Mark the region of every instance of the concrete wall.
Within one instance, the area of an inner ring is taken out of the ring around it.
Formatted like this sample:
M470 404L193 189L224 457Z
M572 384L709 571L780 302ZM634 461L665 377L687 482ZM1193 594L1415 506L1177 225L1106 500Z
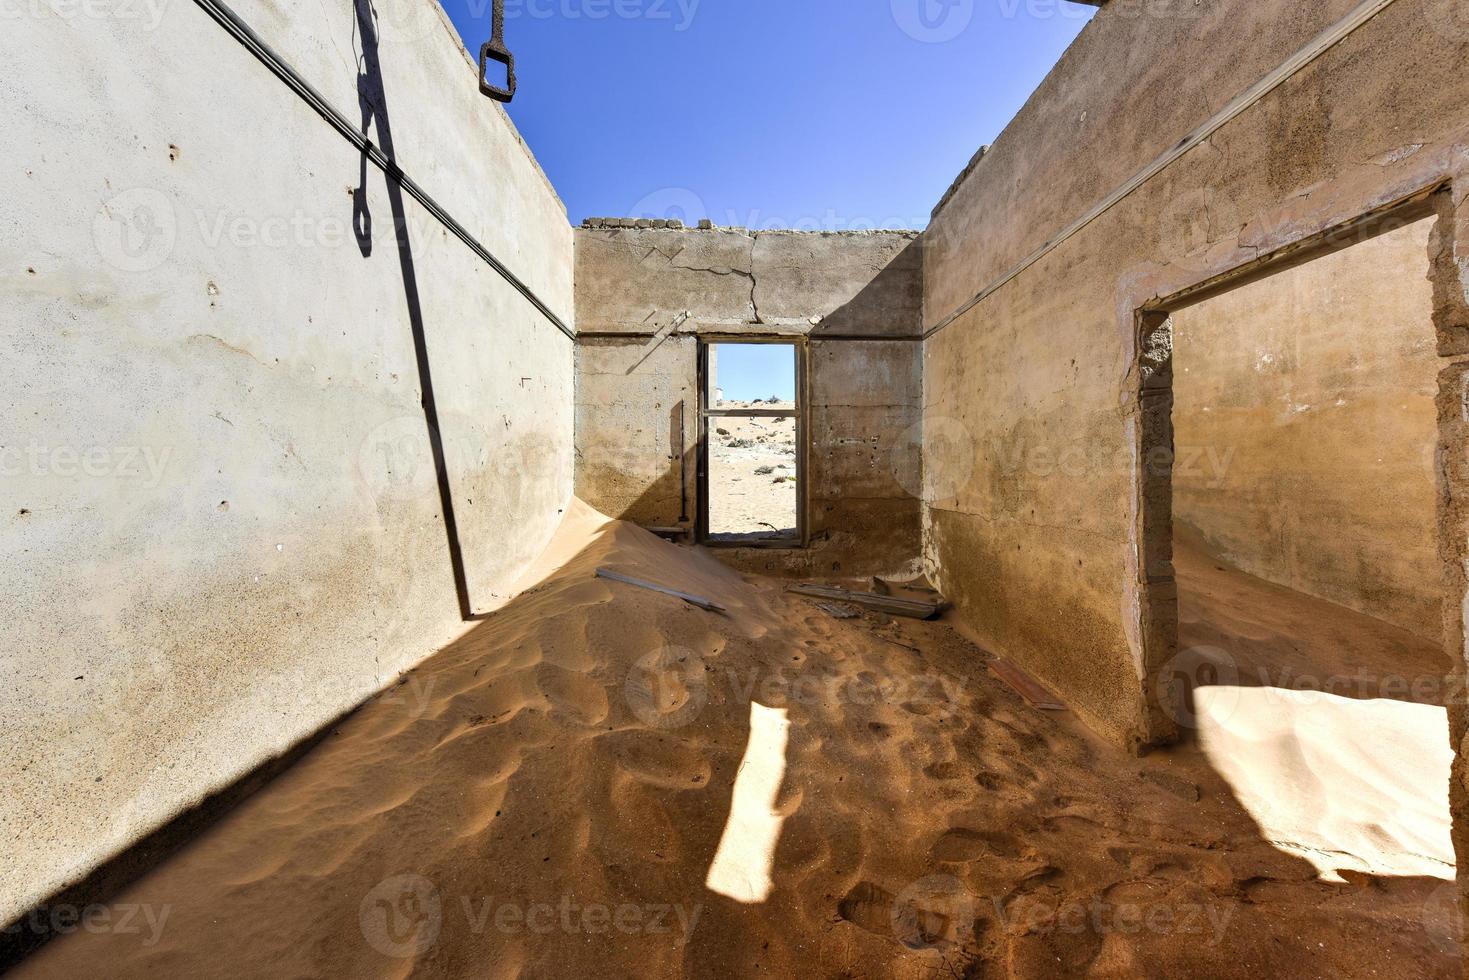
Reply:
M1192 132L1358 7L1352 0L1289 5L1220 0L1204 4L1105 5L1030 101L939 210L925 237L925 326L924 381L925 455L929 486L924 547L942 587L998 652L1013 658L1062 695L1092 726L1124 745L1139 745L1171 737L1164 666L1176 643L1166 456L1158 475L1148 453L1168 441L1169 337L1137 311L1444 181L1461 181L1469 158L1469 27L1459 0L1397 0L1014 277L1007 274ZM1435 241L1435 317L1443 356L1465 353L1463 268L1462 185L1457 182ZM1445 530L1447 569L1462 596L1464 535ZM1456 359L1441 383L1452 388L1464 372ZM1451 400L1441 400L1441 426L1450 426ZM1449 603L1456 651L1463 631Z
M804 233L622 226L622 221L595 218L577 233L576 289L579 333L577 353L577 492L604 512L652 526L673 526L697 514L697 336L789 336L807 344L809 450L807 472L809 549L797 551L720 550L728 560L767 570L859 574L898 567L918 552L920 466L918 461L920 268L914 233Z
M0 647L0 785L0 919L9 919L378 690L463 630L429 446L412 321L423 323L472 608L492 608L548 538L572 489L572 343L410 197L403 206L417 314L413 316L385 175L198 8L186 3L127 6L137 15L93 18L40 5L5 22L0 107L26 131L0 146L8 188L0 202L0 264L9 321L0 338L0 563ZM343 112L359 119L357 65L381 62L365 90L382 89L400 166L567 320L572 318L572 235L563 208L503 112L476 92L475 71L441 9L427 0L375 0L377 48L351 5L239 0L237 12ZM372 215L367 256L353 233L354 206ZM370 135L387 144L381 118Z
M1353 608L1438 642L1442 634L1434 456L1438 359L1433 326L1428 244L1434 220L1423 220L1177 312L1173 316L1174 424L1177 455L1173 470L1174 518L1200 530L1214 551L1255 576Z

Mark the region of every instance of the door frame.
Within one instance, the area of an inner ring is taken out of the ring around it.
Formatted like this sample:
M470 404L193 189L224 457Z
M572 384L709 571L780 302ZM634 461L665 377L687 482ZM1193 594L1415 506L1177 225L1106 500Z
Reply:
M697 397L697 510L695 526L696 543L715 548L747 548L777 550L796 550L808 547L807 491L808 455L808 399L807 376L808 344L805 336L730 334L709 333L698 335L696 379ZM728 540L712 536L709 527L709 420L729 417L752 418L795 418L797 503L796 510L796 536L764 540ZM708 371L708 356L710 345L775 344L792 347L795 375L795 409L714 409L709 406Z
M1143 682L1142 698L1147 744L1166 744L1176 739L1180 704L1194 679L1175 669L1178 656L1178 594L1173 561L1173 313L1344 250L1368 240L1425 219L1437 217L1439 228L1434 234L1443 236L1449 197L1446 181L1438 180L1398 199L1289 243L1258 258L1170 293L1132 305L1132 342L1131 395L1133 402L1132 457L1136 461L1132 486L1136 575L1134 584ZM1445 372L1440 374L1440 413L1436 446L1440 553L1450 555L1458 538L1453 516L1446 504L1452 493L1443 463L1453 444L1444 413ZM1463 608L1464 585L1446 566L1443 582L1445 608ZM1430 330L1437 334L1441 357L1449 349L1437 308ZM1446 637L1444 650L1452 664L1461 656ZM1434 282L1434 263L1425 255L1425 277Z

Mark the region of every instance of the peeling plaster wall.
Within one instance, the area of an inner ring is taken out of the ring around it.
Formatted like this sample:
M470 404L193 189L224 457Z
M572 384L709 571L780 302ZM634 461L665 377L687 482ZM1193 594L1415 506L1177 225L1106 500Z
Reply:
M807 343L809 446L806 475L811 548L802 550L719 549L722 558L771 572L864 574L899 567L918 552L920 474L918 447L920 269L914 233L835 233L749 232L743 229L622 227L623 221L593 219L577 233L577 494L607 513L651 526L675 526L697 514L697 338L701 335L784 336Z
M1364 612L1437 642L1442 636L1435 477L1437 354L1433 325L1428 249L1433 223L1431 217L1179 311L1173 315L1175 464L1173 468L1174 518L1200 531L1216 553L1257 577Z
M363 159L347 141L192 2L159 6L159 18L66 19L45 5L6 21L0 105L27 133L0 146L8 186L0 207L0 265L10 318L0 336L1 553L6 575L0 590L0 717L3 728L0 919L7 921L370 696L463 630L426 430L405 282L384 173L368 164L364 188L373 241L366 257L353 234L354 190L363 186ZM572 342L409 197L407 231L473 608L494 608L549 537L572 490ZM562 206L502 110L477 94L474 69L440 7L426 0L376 0L383 85L401 167L571 323L573 235ZM351 5L240 0L236 11L340 110L357 119L360 31Z
M1124 746L1167 740L1172 733L1164 666L1177 640L1165 503L1145 494L1144 449L1163 435L1155 409L1144 407L1136 310L1443 181L1463 178L1469 158L1469 26L1460 0L1398 0L1067 240L928 338L924 352L924 418L926 474L925 551L946 594L998 653L1013 658L1056 691L1092 726ZM1197 5L1161 5L1154 14L1105 5L1009 127L959 183L924 235L925 327L937 327L1129 179L1357 6L1348 0L1292 5L1219 0ZM1435 320L1446 359L1466 353L1460 183L1435 240ZM1452 595L1463 595L1461 518L1451 509L1440 534ZM1462 629L1456 603L1449 603L1456 656ZM1442 384L1457 384L1458 360L1445 360Z

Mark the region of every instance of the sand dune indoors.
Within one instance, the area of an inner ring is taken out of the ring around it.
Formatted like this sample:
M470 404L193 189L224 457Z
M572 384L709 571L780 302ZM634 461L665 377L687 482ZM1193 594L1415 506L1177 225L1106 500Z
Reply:
M706 556L576 506L542 566L545 579L343 723L298 764L118 898L168 915L162 933L64 935L21 966L18 977L292 977L794 976L816 961L832 976L1250 976L1454 976L1458 965L1423 913L1443 881L1373 868L1349 884L1321 881L1313 864L1275 847L1200 753L1183 750L1132 760L1099 743L1068 716L1033 711L983 669L985 656L944 621L836 620L767 579L742 577ZM602 565L719 599L729 614L713 615L669 597L593 577ZM674 672L655 687L678 695L650 711L648 667Z
M1446 708L1382 699L1353 699L1327 693L1274 688L1210 686L1195 691L1202 748L1268 837L1284 850L1302 855L1325 876L1339 880L1340 869L1379 875L1414 875L1454 881L1455 861L1450 835L1449 776L1451 757Z

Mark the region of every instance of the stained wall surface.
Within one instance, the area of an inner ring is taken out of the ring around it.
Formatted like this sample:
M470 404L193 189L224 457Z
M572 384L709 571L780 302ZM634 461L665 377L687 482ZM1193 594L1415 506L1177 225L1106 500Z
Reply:
M7 18L0 45L9 66L0 105L28 134L0 144L8 190L0 201L0 266L9 317L0 333L0 560L6 572L0 590L0 785L0 916L5 922L371 695L464 630L429 441L413 326L422 323L472 612L494 608L549 537L572 490L572 342L411 197L398 235L385 175L192 2L137 6L137 16L82 19L40 4L32 16ZM564 209L503 112L478 94L474 68L438 5L427 0L376 0L363 22L352 5L238 0L237 13L351 121L359 120L359 65L374 117L369 132L427 192L571 324L572 234Z
M790 551L721 549L723 558L763 570L863 574L899 568L917 554L919 537L919 311L921 303L918 253L913 233L809 233L636 227L633 222L594 219L577 232L577 494L606 513L650 526L690 525L697 512L697 349L699 337L787 337L806 346L809 445L806 472L810 548Z
M943 589L998 653L1014 659L1060 694L1088 723L1120 744L1137 746L1173 736L1166 670L1177 634L1166 500L1159 500L1146 452L1166 442L1167 349L1144 347L1138 311L1419 192L1451 184L1435 241L1435 321L1447 388L1460 384L1464 316L1462 200L1469 118L1469 23L1458 0L1397 0L1348 33L1053 249L1048 243L1239 97L1362 7L1350 0L1288 5L1221 0L1195 5L1105 5L1009 127L955 188L925 234L924 430L926 471L925 552ZM1463 583L1458 544L1445 553L1451 592ZM1451 399L1440 399L1440 425L1449 425ZM1456 620L1447 626L1457 649L1463 626Z
M1175 463L1173 517L1198 529L1215 553L1260 578L1361 611L1436 641L1442 637L1435 470L1437 372L1428 246L1433 224L1431 217L1173 313Z

